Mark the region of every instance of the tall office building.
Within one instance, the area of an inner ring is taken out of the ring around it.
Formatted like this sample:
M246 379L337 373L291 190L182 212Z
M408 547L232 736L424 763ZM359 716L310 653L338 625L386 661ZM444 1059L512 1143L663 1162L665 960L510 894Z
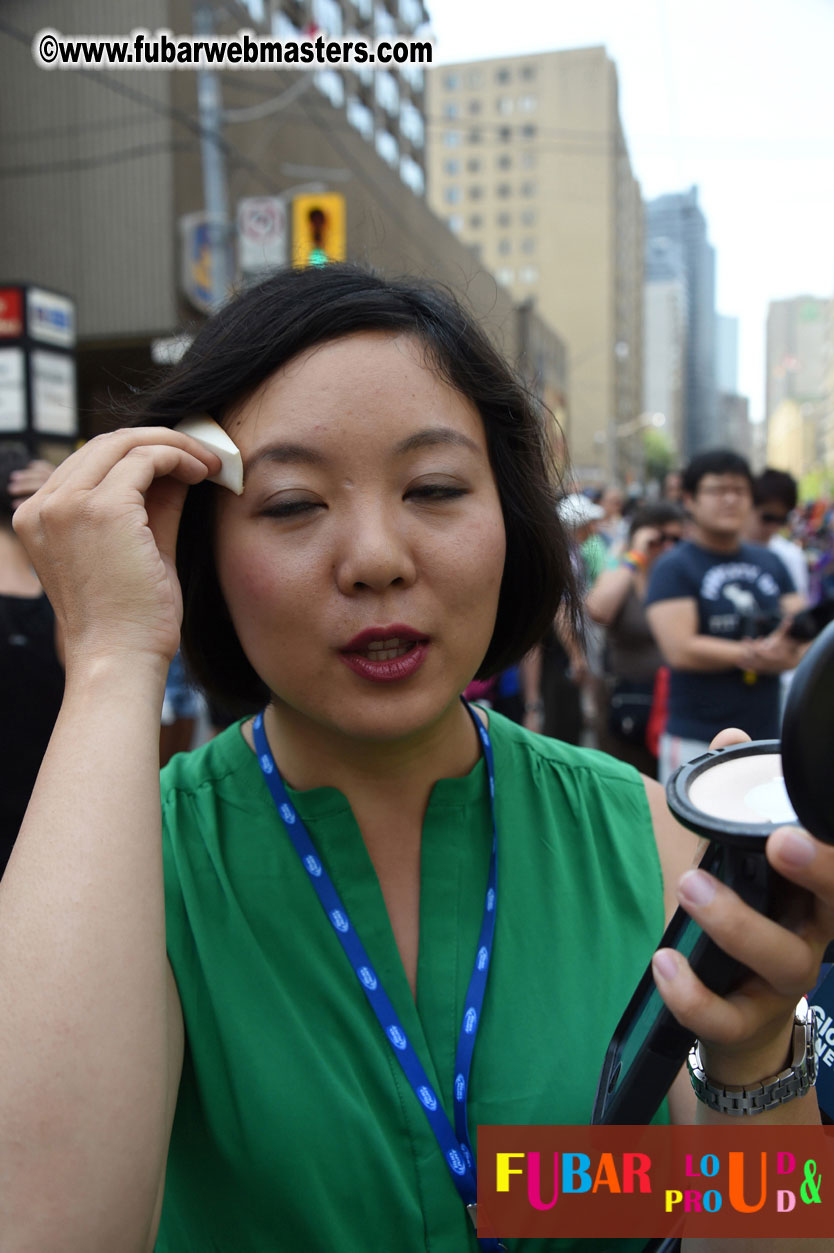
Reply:
M568 443L576 477L588 483L625 475L632 463L632 442L641 437L638 418L642 407L642 201L632 172L619 114L617 70L602 47L469 62L433 68L426 77L428 199L433 208L517 300L530 301L567 343L570 410L567 422Z
M647 203L645 207L645 249L646 279L648 283L678 281L685 290L687 307L685 368L683 390L683 426L680 450L684 460L720 441L715 362L715 253L708 241L706 220L698 204L696 187L687 192L664 195Z
M829 381L831 300L803 295L771 302L768 307L766 338L766 416L768 435L768 458L786 465L799 477L825 464L834 465L829 424Z
M719 392L734 394L738 392L739 319L728 315L716 314L716 385Z
M830 300L805 295L769 303L767 316L766 407L768 420L783 400L792 399L800 403L817 400L825 390L828 325Z
M646 413L657 416L656 423L679 455L683 445L684 391L686 372L687 325L687 291L684 277L672 277L646 282L644 289L644 333L643 406Z

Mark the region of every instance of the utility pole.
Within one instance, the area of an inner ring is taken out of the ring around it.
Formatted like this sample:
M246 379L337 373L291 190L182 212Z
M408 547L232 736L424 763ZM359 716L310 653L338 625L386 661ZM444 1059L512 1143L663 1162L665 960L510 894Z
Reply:
M211 302L213 310L219 309L228 296L232 277L229 271L229 248L230 230L227 187L224 159L221 143L222 109L220 81L217 72L211 67L203 66L197 69L197 86L198 108L201 131L201 148L204 200L210 249L211 277ZM215 32L213 7L210 0L194 0L194 19L195 35L204 38L212 38Z

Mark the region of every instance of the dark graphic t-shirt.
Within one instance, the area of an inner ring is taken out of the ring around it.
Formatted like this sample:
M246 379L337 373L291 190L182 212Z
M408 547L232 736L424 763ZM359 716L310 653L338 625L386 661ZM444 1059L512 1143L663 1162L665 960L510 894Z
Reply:
M785 566L774 553L760 546L743 544L732 554L719 554L686 541L658 561L651 575L645 605L672 599L691 598L697 605L699 634L733 640L766 634L775 627L780 615L780 597L795 590ZM780 725L780 685L778 676L746 676L741 670L689 671L670 670L668 733L707 741L723 727L737 726L756 739L778 738Z

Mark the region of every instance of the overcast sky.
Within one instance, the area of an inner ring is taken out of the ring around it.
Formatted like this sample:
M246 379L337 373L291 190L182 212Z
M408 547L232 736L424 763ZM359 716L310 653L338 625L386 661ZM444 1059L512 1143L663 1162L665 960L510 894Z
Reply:
M697 185L716 256L717 311L740 318L739 391L751 398L751 418L763 418L765 321L768 301L803 294L834 296L834 0L570 0L428 0L437 63L603 44L618 67L621 111L633 169L647 198Z

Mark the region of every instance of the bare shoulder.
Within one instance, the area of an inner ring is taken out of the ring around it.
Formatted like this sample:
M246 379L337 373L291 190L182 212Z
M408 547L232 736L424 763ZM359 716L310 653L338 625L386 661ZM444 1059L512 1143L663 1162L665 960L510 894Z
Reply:
M677 822L666 804L665 788L655 780L642 776L650 811L663 877L665 907L667 920L677 907L676 886L682 874L696 865L703 853L704 841Z

